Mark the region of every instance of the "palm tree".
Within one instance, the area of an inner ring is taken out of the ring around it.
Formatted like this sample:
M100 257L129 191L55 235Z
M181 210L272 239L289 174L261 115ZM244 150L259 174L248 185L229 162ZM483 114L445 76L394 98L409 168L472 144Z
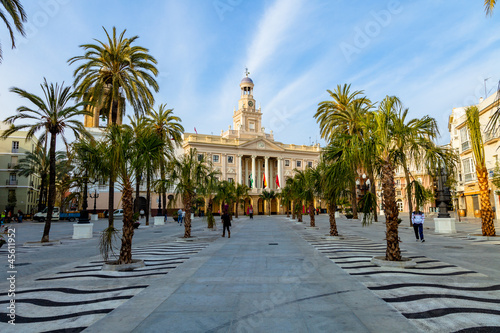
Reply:
M387 244L386 251L386 260L391 261L401 261L401 253L399 245L398 226L398 211L395 196L394 173L394 153L396 144L394 138L394 124L396 115L402 106L400 100L394 96L387 96L380 104L377 112L375 116L376 126L375 135L377 139L376 146L377 156L379 156L382 162L381 175L381 179L383 194L384 211L386 220L386 240Z
M238 207L240 203L244 203L245 199L248 198L248 194L250 190L250 189L247 185L243 184L237 184L235 190L234 194L234 198L236 203L235 213L235 217L238 218Z
M220 182L219 181L216 191L216 195L214 198L214 202L220 205L221 207L220 211L223 212L224 210L224 205L227 205L229 209L228 212L232 219L232 210L235 200L235 194L236 188L234 183L225 180Z
M148 125L151 126L156 135L164 142L165 152L165 156L171 158L174 154L175 148L179 146L182 141L182 134L184 130L183 126L180 124L181 118L173 115L173 109L167 109L165 104L160 104L157 111L151 108L147 113L148 116L147 121ZM159 159L160 177L163 184L165 181L165 159ZM166 191L162 190L159 194L163 204L160 203L160 207L164 207L166 209L167 202ZM159 215L163 215L160 210Z
M271 203L274 198L276 198L276 193L272 190L269 191L263 190L261 194L259 196L263 201L264 206L268 201L268 214L270 217L271 213Z
M206 202L206 212L208 228L213 228L215 224L215 220L213 216L214 193L216 193L219 183L220 171L213 169L211 164L208 164L209 173L208 171L205 178L199 189L199 194L203 196L207 199Z
M204 159L198 160L197 149L190 149L190 151L182 156L172 159L167 166L167 172L170 177L167 180L168 185L174 186L174 194L176 199L180 197L182 201L186 213L185 222L185 232L184 237L187 238L191 237L191 207L193 199L202 186L206 176L210 171L209 167L204 163Z
M40 130L45 131L50 134L49 157L49 174L48 207L47 218L41 242L48 242L52 216L56 193L56 142L58 135L68 147L64 133L66 130L72 130L76 137L85 136L89 135L80 121L71 118L83 115L87 115L90 113L81 109L86 104L81 102L71 106L66 105L76 97L75 93L70 91L70 87L59 86L58 84L50 84L50 86L44 78L44 82L41 86L45 99L45 101L40 97L19 88L11 88L11 91L31 102L35 107L19 106L16 114L5 119L6 123L11 124L11 127L2 134L2 138L6 138L18 131L28 128L27 139L32 138L35 133ZM14 125L16 120L30 120L34 124L24 124Z
M292 201L291 189L290 186L284 185L286 186L282 188L281 193L279 193L279 197L282 204L285 208L286 214L288 219L290 216L290 211L288 208L290 204Z
M7 17L10 16L14 24L15 29L23 36L25 36L25 34L23 22L27 22L27 17L22 5L21 6L20 0L2 0L1 3L5 10L5 12L0 9L0 16L7 27L10 35L11 43L11 47L15 49L15 41L14 32L11 25ZM3 58L1 45L0 48L0 64Z
M129 126L121 125L113 125L108 127L105 136L105 145L109 147L112 143L115 147L110 158L111 164L115 169L119 181L122 188L122 203L124 212L123 217L122 239L118 264L128 264L132 262L132 239L134 234L133 201L133 179L137 168L139 148L135 139L133 131Z
M434 118L427 116L427 115L419 119L415 118L407 120L408 108L403 109L399 108L394 118L394 122L395 156L396 159L395 163L403 168L407 185L411 183L410 162L415 166L424 164L426 155L423 146L428 147L433 144L432 140L436 138L438 133L437 123ZM411 225L411 215L413 211L413 204L411 187L407 186L407 198L409 210L409 220Z
M295 176L300 185L299 186L300 189L299 196L308 206L308 208L310 219L310 226L315 228L315 219L314 212L315 214L314 201L315 197L319 194L320 190L320 175L317 169L309 168L305 170L295 170L296 172Z
M471 141L472 149L474 157L476 171L480 192L481 209L482 231L483 236L495 236L495 229L493 221L494 216L492 211L489 193L488 172L485 162L485 157L483 141L482 139L479 118L479 111L476 105L466 108L467 125Z
M298 222L302 222L302 201L300 197L301 190L299 180L298 182L297 175L293 175L295 176L290 178L286 179L286 187L289 187L290 197L292 205L292 219L295 219L296 214L297 216L297 220Z
M138 159L136 174L137 174L137 170L145 170L146 176L147 205L146 214L146 225L149 225L149 216L150 214L149 209L151 205L151 181L152 177L157 170L159 165L164 159L164 149L165 141L160 138L155 132L150 129L145 129L138 133L134 133L136 143L138 151L137 159ZM160 188L163 183L159 182ZM161 211L158 216L162 215Z
M27 152L25 157L20 160L18 165L15 167L16 171L21 176L28 177L32 176L39 177L41 181L39 191L38 207L38 211L44 210L43 209L44 198L46 197L48 180L49 168L50 163L49 156L43 148L43 146L39 144L36 148L34 152ZM56 159L58 159L58 155L56 152Z
M372 106L371 101L362 95L364 91L358 91L350 92L350 85L344 84L344 86L338 85L335 91L328 91L333 100L320 102L317 111L314 116L319 124L321 136L329 142L340 134L344 134L361 139L363 135L363 122L368 112ZM357 219L357 199L355 182L351 186L351 202L353 210L353 218ZM357 160L353 165L353 169L357 169L361 161ZM347 142L347 144L354 148L353 142Z
M349 192L348 189L350 186L349 179L353 178L348 175L353 171L345 159L338 159L330 160L326 154L318 166L318 170L320 175L320 180L322 197L326 201L328 209L330 228L330 236L338 236L337 226L335 216L337 202L340 198L347 197Z
M124 98L132 105L136 115L146 112L155 102L150 87L156 92L160 90L154 77L158 74L156 59L149 54L149 50L140 46L133 45L138 37L124 38L125 30L117 38L115 26L113 32L111 37L103 27L108 40L104 42L96 40L97 44L84 44L80 46L86 53L82 56L73 57L68 60L69 64L83 62L74 72L75 80L74 85L80 99L88 102L92 102L93 106L101 109L108 120L108 125L119 124L123 116L124 104ZM114 209L114 182L115 178L113 169L111 167L109 181L109 194L108 208L111 213ZM109 214L109 225L113 226L113 214Z
M484 4L486 13L488 15L492 15L493 13L494 8L496 4L496 0L484 0Z

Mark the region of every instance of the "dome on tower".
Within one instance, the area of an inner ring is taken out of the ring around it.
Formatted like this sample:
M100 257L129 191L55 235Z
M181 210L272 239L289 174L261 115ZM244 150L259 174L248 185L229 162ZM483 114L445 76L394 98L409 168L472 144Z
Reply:
M241 81L241 83L249 83L253 84L253 83L252 79L247 76L248 77L244 77Z

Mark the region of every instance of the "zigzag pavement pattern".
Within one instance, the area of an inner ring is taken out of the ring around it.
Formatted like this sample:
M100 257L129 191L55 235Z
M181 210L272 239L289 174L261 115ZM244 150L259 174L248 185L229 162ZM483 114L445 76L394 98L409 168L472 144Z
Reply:
M10 301L6 293L0 294L0 307L3 313L0 318L0 332L80 332L146 288L153 279L163 278L173 269L206 247L208 243L200 239L192 242L168 242L156 241L133 249L133 258L145 260L145 267L127 272L101 271L103 261L97 260L90 260L60 267L61 270L51 274L39 276L33 282L20 284L16 291L16 326L7 323L9 319L6 315L4 310Z
M295 228L299 230L305 240L352 276L360 281L382 299L391 305L422 330L428 332L500 332L500 284L488 283L486 276L477 272L430 258L413 254L402 249L403 256L415 259L418 265L414 268L408 268L404 269L381 267L371 264L372 256L385 256L385 243L376 243L369 239L353 235L343 235L341 239L333 239L313 229Z

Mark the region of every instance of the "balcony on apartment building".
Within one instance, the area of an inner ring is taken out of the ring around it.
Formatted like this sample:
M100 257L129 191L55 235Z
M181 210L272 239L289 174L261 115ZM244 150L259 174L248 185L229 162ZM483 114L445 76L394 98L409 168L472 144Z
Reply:
M18 184L18 180L7 179L6 181L6 185L9 186L17 186Z
M462 143L461 146L461 151L462 153L467 150L471 148L470 145L470 141L466 141Z
M11 163L13 162L9 163L8 164L8 169L13 169L18 165L17 161L16 163Z

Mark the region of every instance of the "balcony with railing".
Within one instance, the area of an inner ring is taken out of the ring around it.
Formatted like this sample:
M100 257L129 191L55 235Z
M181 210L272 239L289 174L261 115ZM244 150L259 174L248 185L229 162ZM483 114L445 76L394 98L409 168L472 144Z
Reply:
M18 184L18 180L7 179L6 181L6 185L9 186L17 186Z
M13 169L19 164L16 162L14 163L10 162L12 163L8 163L8 169Z

